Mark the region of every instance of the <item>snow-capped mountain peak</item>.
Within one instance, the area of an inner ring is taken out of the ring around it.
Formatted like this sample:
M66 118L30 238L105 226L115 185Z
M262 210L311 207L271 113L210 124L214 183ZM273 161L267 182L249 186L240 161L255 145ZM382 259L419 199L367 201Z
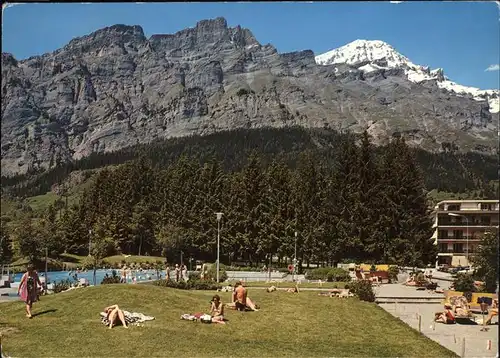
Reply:
M321 65L325 65L346 64L354 66L359 66L358 69L364 72L370 72L382 69L399 68L404 69L405 74L409 81L417 83L433 80L437 82L438 87L445 89L458 95L471 95L478 101L488 100L491 114L499 112L499 90L481 90L478 88L463 86L451 81L444 75L444 71L440 68L431 71L429 67L414 64L408 58L397 51L391 45L379 40L362 40L358 39L348 44L315 57L317 63Z
M383 60L387 61L387 67L393 68L405 66L411 64L410 60L395 50L391 45L379 40L356 40L348 44L337 49L332 50L316 57L316 63L324 65L342 63L353 65L367 61L372 62Z

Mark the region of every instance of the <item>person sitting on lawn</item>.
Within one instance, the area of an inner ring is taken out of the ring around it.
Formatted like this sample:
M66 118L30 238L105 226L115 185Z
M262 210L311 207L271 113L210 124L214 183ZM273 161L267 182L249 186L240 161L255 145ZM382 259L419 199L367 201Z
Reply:
M251 299L247 297L247 292L246 288L242 284L240 280L235 283L234 290L232 296L232 303L225 305L231 309L235 309L241 311L249 310L254 311L258 311L257 307Z
M215 323L225 324L224 317L224 305L221 301L219 295L214 295L211 302L211 309L210 314L212 317L212 322Z
M435 321L438 322L446 324L454 324L455 322L455 317L451 304L447 303L443 306L445 306L445 311L443 312L439 312L435 313Z
M121 322L122 324L125 328L129 328L128 327L126 323L124 314L122 310L115 304L116 305L109 306L104 309L105 314L106 312L106 317L110 323L109 324L109 328L111 329L116 321L117 321L117 317Z

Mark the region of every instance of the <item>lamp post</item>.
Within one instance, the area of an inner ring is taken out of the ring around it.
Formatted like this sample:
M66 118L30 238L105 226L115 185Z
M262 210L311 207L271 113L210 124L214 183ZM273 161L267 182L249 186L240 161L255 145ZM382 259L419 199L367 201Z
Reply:
M294 257L294 261L293 274L292 279L294 279L295 271L296 273L297 257L297 239L298 233L296 230L294 234L295 236L295 242Z
M44 294L47 294L48 284L48 249L46 246L45 251L45 273Z
M468 219L466 216L454 213L448 213L449 216L458 217L463 217L466 221L466 256L467 264L470 268L469 257L469 228Z
M219 259L220 251L220 221L222 217L223 213L222 212L218 212L216 213L217 223L217 254L216 273L216 282L219 283L219 265L220 257Z
M91 239L92 231L93 230L89 229L89 245L88 252L88 256L91 256Z

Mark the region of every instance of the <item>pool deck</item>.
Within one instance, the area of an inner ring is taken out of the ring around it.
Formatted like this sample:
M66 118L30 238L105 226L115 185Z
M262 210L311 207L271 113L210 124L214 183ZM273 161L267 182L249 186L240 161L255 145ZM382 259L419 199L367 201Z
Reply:
M433 322L435 312L442 311L444 307L440 304L418 304L391 303L387 304L380 304L379 306L411 327L417 330L419 325L418 315L421 315L421 333L460 356L462 355L463 345L465 339L465 352L464 357L470 358L475 357L495 357L498 352L498 334L499 330L498 321L498 316L493 318L493 325L487 325L488 331L484 332L481 331L482 326L474 324L467 325L463 324L446 325ZM488 349L488 341L491 341L491 349Z
M389 303L379 303L379 306L411 327L418 330L419 321L417 316L421 315L421 331L424 335L461 356L465 338L465 352L464 357L495 357L498 352L498 317L494 317L492 322L497 324L487 326L488 330L485 332L481 331L482 326L478 325L471 321L470 324L462 324L446 325L433 322L435 312L443 311L442 302L435 302L439 297L443 298L443 295L430 291L417 291L415 287L410 287L399 284L393 284L391 285L383 285L375 289L377 298L386 297L393 297L395 302ZM406 302L410 298L417 298L418 296L422 297L422 302L418 303L416 300L410 303ZM444 282L439 282L441 288L449 288ZM433 298L431 302L423 300L424 297ZM491 349L488 349L488 341L491 341ZM480 319L480 315L475 316Z

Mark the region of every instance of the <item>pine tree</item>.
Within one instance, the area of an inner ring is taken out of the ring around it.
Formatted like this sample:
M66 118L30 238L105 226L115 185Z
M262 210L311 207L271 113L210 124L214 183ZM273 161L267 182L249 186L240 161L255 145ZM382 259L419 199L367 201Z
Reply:
M334 200L334 222L335 226L332 233L334 237L330 245L330 249L334 252L333 257L337 260L341 258L348 259L359 259L362 248L362 244L359 239L355 218L356 213L354 209L356 205L358 185L358 169L356 164L358 163L358 149L355 144L354 136L347 134L341 140L339 154L335 164L335 170L332 178L332 182L336 189L333 194L330 194L330 200Z
M427 202L421 170L416 163L413 151L407 146L403 139L396 138L388 147L384 157L383 180L384 189L383 201L386 211L383 216L385 223L389 229L383 242L386 257L392 258L396 263L414 266L432 262L436 254L436 249L431 239L432 231L432 221Z
M261 239L258 245L258 251L272 256L276 254L280 257L286 256L292 258L294 251L294 246L292 240L294 229L293 224L294 218L291 203L291 174L283 158L276 158L267 169L266 176L267 191L263 198L264 208L262 219Z
M360 259L379 261L381 257L379 250L380 245L379 241L384 232L381 226L379 226L380 218L380 212L384 210L380 206L380 193L381 189L380 180L380 176L373 155L374 149L370 142L368 132L365 130L362 135L357 164L357 178L355 197L353 204L354 218L356 229L356 236L359 240L360 245L359 250Z

